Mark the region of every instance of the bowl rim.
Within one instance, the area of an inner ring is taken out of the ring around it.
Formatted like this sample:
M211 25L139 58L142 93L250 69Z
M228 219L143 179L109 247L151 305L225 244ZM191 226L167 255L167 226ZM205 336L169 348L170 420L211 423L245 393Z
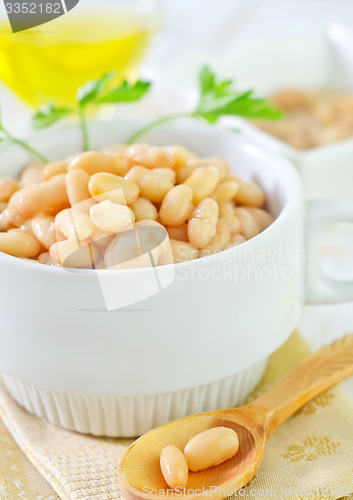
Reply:
M257 246L283 223L288 216L304 198L302 181L295 167L285 155L259 144L251 137L244 135L244 137L236 137L237 142L244 148L260 156L270 158L273 164L273 168L281 170L286 169L291 193L290 198L285 201L273 223L259 234L237 246L232 247L216 254L202 257L198 259L179 263L167 264L159 267L159 269L168 269L172 266L182 267L194 265L198 263L211 262L221 255L241 252L242 250ZM37 261L13 256L0 251L0 266L5 263L31 270L36 269L43 273L65 273L69 272L82 276L94 275L100 270L106 274L115 273L117 269L88 269L66 268L62 266L54 266L42 265ZM67 132L71 130L79 130L79 124L70 124L43 131L24 135L24 140L33 141L50 136ZM135 118L130 119L124 118L105 120L95 120L89 123L89 129L103 127L110 124L138 123L140 127L149 124L151 120ZM227 135L234 140L234 134L220 125L212 125L194 121L198 128L206 130L215 129L222 134ZM138 274L151 268L118 269L119 273ZM0 155L5 149L10 150L16 145L9 143L0 146ZM174 122L159 126L159 129L173 127ZM182 123L183 119L178 121Z

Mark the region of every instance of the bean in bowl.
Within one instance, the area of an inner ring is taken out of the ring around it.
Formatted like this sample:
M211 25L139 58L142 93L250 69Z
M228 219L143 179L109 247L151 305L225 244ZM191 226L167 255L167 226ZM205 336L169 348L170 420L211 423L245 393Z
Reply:
M220 157L201 158L180 146L157 147L146 144L110 145L99 151L89 151L44 165L33 163L25 167L18 180L0 178L0 251L16 257L33 260L46 265L78 268L117 269L144 267L154 265L184 262L217 253L242 243L258 234L272 223L273 217L265 208L265 194L259 186L232 174L226 160Z

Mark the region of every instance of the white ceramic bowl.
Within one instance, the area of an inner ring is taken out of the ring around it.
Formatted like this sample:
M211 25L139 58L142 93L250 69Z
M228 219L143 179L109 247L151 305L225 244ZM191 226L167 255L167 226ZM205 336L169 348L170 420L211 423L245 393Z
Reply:
M0 366L6 388L18 402L28 410L66 428L98 435L131 436L140 434L168 420L194 412L235 405L257 384L265 368L267 358L286 340L297 323L304 301L339 300L353 297L352 284L342 286L325 278L316 267L312 268L307 287L305 282L303 193L298 174L288 161L222 129L187 121L179 121L150 132L145 140L160 145L174 143L183 145L201 155L221 155L228 159L234 172L261 185L267 193L269 208L277 218L264 232L240 246L213 256L186 263L159 267L157 271L149 269L89 271L72 271L44 266L0 253L0 305L1 311L0 350ZM30 141L53 160L81 150L81 136L78 127L40 133ZM133 121L94 124L91 128L92 148L98 148L113 142L122 142L144 123ZM310 249L311 261L315 263L317 236L323 223L345 215L353 206L330 206L327 213L322 212L323 206L319 203L310 207L310 229L307 240ZM1 176L15 176L28 159L22 150L10 145L1 149Z

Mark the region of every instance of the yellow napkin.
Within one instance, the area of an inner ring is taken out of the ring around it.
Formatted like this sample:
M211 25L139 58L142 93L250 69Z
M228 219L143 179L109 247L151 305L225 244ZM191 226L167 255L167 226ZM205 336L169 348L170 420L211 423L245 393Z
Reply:
M119 439L94 438L73 433L56 427L26 413L0 388L0 395L0 500L60 500L107 500L118 499L117 476L119 458L131 441ZM335 388L320 396L306 406L278 429L268 442L263 464L251 483L238 493L239 498L252 499L265 498L295 500L325 499L330 500L353 498L353 427L352 422L353 402L341 388ZM264 378L248 400L260 395L307 356L308 349L299 335L296 333L272 356Z

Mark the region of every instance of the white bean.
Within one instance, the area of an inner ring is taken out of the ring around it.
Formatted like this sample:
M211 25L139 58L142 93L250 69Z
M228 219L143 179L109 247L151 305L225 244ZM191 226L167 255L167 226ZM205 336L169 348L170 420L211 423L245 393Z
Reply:
M135 217L133 211L127 206L114 203L108 200L106 200L91 207L90 212L90 219L97 228L103 231L117 233L131 224L135 221Z
M200 202L192 214L188 224L188 237L191 244L198 249L202 248L207 245L216 232L216 226L217 224L219 211L217 202L211 198L206 198Z
M188 479L188 468L186 460L183 454L177 447L173 445L169 445L162 449L160 456L160 466L162 474L166 482L170 488L175 489L179 487L183 488L186 484Z
M194 436L185 446L184 453L189 469L194 472L205 469L209 467L218 465L234 456L237 452L239 448L239 440L237 434L233 429L226 427L213 427Z

